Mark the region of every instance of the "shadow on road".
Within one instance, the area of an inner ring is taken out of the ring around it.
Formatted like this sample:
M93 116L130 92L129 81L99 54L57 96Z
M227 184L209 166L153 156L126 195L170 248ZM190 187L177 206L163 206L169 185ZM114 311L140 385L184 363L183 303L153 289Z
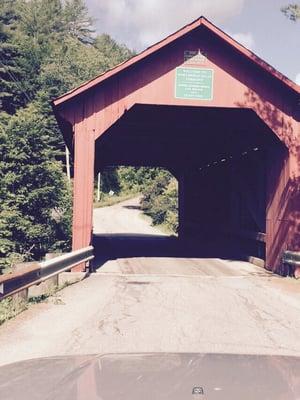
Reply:
M93 244L95 251L95 258L93 264L93 270L99 269L105 263L110 260L114 260L120 258L145 257L191 258L218 258L234 260L244 260L240 254L234 252L231 244L225 241L216 239L212 240L201 240L197 238L182 239L174 236L139 234L121 234L96 234L93 238Z
M123 205L122 207L126 209L133 210L141 210L141 206L133 205Z

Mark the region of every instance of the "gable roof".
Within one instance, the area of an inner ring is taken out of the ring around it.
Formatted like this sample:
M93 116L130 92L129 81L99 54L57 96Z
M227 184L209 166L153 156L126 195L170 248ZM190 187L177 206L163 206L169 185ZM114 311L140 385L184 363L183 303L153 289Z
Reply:
M201 17L192 22L164 39L149 47L140 53L125 61L113 68L90 80L73 89L65 94L57 98L53 102L54 106L57 106L62 103L71 99L97 85L107 79L115 75L159 50L201 26L204 26L230 45L253 62L269 73L297 93L300 93L300 87L270 65L257 56L251 51L239 43L209 21L205 17L201 16Z

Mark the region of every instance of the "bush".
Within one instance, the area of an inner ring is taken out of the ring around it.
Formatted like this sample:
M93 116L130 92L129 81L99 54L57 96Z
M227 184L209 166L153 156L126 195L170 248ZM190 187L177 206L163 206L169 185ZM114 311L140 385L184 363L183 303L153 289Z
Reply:
M159 175L154 180L152 184L144 191L141 203L141 207L145 214L151 217L154 225L164 224L170 231L176 233L178 229L178 187L176 179L167 171L161 171Z
M110 193L108 192L112 191L117 194L118 193L119 193L121 189L120 182L118 174L117 169L113 167L106 167L101 173L101 192L106 193Z
M56 159L56 153L51 149L49 130L49 119L42 117L37 102L33 102L25 108L20 110L0 124L1 131L0 146L0 268L7 267L17 255L25 261L33 259L38 260L48 251L52 248L68 247L70 240L70 226L71 204L70 191L63 170L62 163Z

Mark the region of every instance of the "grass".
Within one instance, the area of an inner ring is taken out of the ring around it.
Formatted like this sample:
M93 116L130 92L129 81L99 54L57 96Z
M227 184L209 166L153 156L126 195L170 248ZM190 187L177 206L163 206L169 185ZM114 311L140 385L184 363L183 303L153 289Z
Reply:
M94 208L97 208L111 206L130 199L137 197L140 194L138 193L122 193L124 194L110 196L106 194L105 194L99 202L94 202Z
M0 301L0 326L5 322L15 317L22 312L28 309L32 305L44 302L50 297L55 297L54 304L61 305L59 304L64 304L60 298L55 294L59 291L70 285L72 283L66 282L62 285L54 286L45 293L41 295L31 297L26 300L18 296L12 296Z
M140 215L142 219L143 219L149 223L152 227L157 229L163 233L168 235L171 236L178 236L178 234L176 233L165 224L153 224L152 219L151 217L144 212L143 211Z
M154 227L159 229L162 233L164 233L168 235L174 236L178 236L178 234L171 229L170 228L169 226L163 223L164 224L153 225Z
M5 299L0 302L0 325L12 318L13 318L28 308L28 302L22 299L10 297Z

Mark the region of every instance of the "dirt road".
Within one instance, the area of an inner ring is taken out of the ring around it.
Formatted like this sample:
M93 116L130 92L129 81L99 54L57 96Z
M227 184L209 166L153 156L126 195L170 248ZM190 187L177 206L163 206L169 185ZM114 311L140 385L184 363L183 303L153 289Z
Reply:
M102 264L100 269L82 282L66 288L46 303L35 305L14 319L0 327L0 364L31 358L69 354L124 352L218 352L300 355L300 283L293 280L271 276L259 268L247 263L212 259L201 259L194 257L175 257L147 256L145 252L133 254L130 249L130 257L114 256ZM157 234L147 221L139 216L136 201L130 201L108 208L95 210L95 231L101 234L114 231L119 234L115 236L116 242L108 241L112 252L117 247L124 255L128 249L126 238L132 239L131 235L123 237L120 233L134 232L133 239L145 244L149 238L163 244L165 238Z
M112 206L94 209L93 228L94 234L107 234L111 233L118 234L138 234L161 235L165 235L159 230L150 225L150 218L143 216L139 206L140 196L132 199L116 204Z

